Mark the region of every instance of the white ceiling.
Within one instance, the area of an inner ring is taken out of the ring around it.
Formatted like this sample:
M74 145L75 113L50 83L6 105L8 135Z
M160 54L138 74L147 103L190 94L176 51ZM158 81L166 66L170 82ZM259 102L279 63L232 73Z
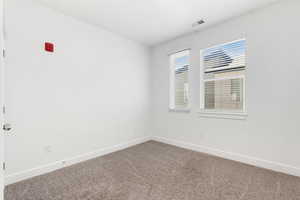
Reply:
M254 9L265 6L278 0L38 0L44 4L64 13L83 20L89 23L101 26L109 30L120 34L126 37L148 45L154 45L193 31L192 23L203 18L207 22L200 28L204 28L208 26L242 14Z

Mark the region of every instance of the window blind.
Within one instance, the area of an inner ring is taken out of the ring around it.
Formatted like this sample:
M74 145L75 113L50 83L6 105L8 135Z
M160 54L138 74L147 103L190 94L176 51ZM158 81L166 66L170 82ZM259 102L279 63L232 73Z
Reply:
M185 50L171 55L170 57L171 61L171 86L170 99L171 97L170 107L173 109L184 109L188 107L189 103L189 86L188 82L189 68L189 50Z
M244 89L246 60L245 59L245 40L240 40L233 42L229 43L220 45L210 48L203 50L201 55L204 70L203 79L203 102L204 100L203 108L211 110L233 110L240 111L244 110L244 96L245 92Z

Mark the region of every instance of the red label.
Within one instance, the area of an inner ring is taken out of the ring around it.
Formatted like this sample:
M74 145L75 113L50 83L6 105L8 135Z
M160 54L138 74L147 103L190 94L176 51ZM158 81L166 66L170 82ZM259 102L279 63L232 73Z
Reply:
M45 42L45 51L52 52L54 52L54 44L47 42Z

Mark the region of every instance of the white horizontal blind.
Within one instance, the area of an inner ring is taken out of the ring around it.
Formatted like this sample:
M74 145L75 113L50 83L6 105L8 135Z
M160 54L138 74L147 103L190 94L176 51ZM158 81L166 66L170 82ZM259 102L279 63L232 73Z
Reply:
M204 71L203 78L203 85L204 87L202 92L203 98L204 103L202 105L203 109L212 110L218 110L243 111L245 106L244 107L245 99L244 100L245 93L244 89L245 83L245 69L246 65L245 56L245 40L241 40L233 42L216 46L211 48L205 49L202 51L201 56Z
M170 108L173 109L187 109L189 104L189 85L188 81L189 71L189 50L185 50L180 52L170 55L170 75L171 79L170 80Z

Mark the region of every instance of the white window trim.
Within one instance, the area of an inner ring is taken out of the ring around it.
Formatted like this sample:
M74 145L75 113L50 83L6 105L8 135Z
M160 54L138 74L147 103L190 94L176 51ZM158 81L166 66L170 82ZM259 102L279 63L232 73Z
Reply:
M175 108L173 109L169 108L169 112L174 112L185 113L189 113L191 111L190 108Z
M199 117L210 118L228 119L241 120L245 120L248 116L247 112L241 112L231 111L233 112L227 111L215 111L201 110L197 113L200 115L198 115Z
M246 94L246 81L247 67L247 63L246 61L245 75L237 76L222 78L216 78L208 79L204 80L204 71L205 73L203 58L203 51L207 48L204 48L200 50L200 108L198 112L199 116L199 117L210 118L228 119L243 120L247 118L248 114L246 108L246 101L247 103ZM244 79L243 90L243 110L239 111L223 110L218 110L204 109L205 100L204 99L204 83L208 81L231 79L233 78L242 78ZM243 40L247 40L244 37L240 39L229 42L224 43L220 45L224 45ZM219 45L213 45L215 46L207 47L208 48L213 48L219 46Z
M175 77L173 71L174 73L174 65L173 61L176 59L170 59L170 55L171 56L175 54L182 53L182 55L184 55L188 52L189 57L188 58L188 64L189 68L188 75L188 83L190 84L190 80L191 58L191 50L190 48L186 48L181 50L173 53L168 54L169 64L169 112L181 112L185 113L186 112L190 112L191 109L190 108L191 103L190 100L190 89L189 89L187 93L188 105L187 107L175 107L174 91L175 91L174 85L174 81ZM190 85L188 86L190 87Z

